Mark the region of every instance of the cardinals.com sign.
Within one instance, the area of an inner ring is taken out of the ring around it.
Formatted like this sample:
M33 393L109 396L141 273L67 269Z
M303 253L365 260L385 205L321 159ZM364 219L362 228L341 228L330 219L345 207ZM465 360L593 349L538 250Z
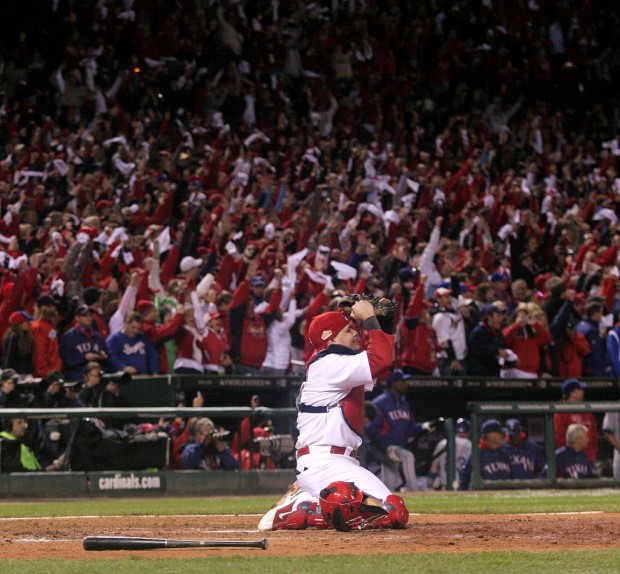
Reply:
M148 492L164 491L166 488L164 475L156 473L115 472L117 473L92 474L90 482L92 490L111 494L116 492L125 494L129 492L136 493L141 491Z

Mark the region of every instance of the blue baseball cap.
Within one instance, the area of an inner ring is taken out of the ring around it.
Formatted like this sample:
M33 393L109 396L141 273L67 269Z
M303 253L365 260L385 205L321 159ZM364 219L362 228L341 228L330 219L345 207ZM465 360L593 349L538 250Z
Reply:
M57 306L57 302L53 299L53 297L48 294L44 294L40 296L37 298L36 303L38 307L47 306Z
M507 276L503 274L500 272L492 272L489 278L491 282L505 282L508 280Z
M412 375L407 374L402 371L403 370L397 369L395 370L394 370L392 375L387 379L386 378L385 384L389 386L390 385L395 382L402 380L407 380L412 378Z
M253 286L263 286L266 284L265 280L262 276L258 275L254 276L250 279L250 285Z
M417 269L409 267L404 267L399 270L398 274L399 280L403 282L412 281L419 277L419 272Z
M486 434L492 432L498 432L504 434L503 428L500 422L496 419L489 419L482 424L481 429L481 434Z
M458 418L455 424L455 431L458 432L468 432L470 429L470 423L468 419L462 418Z
M587 388L587 385L575 378L565 380L562 384L561 391L562 391L562 395L568 397L574 390L581 389L583 390Z
M520 420L515 418L506 420L506 425L504 429L505 434L513 436L517 436L521 435L522 429Z

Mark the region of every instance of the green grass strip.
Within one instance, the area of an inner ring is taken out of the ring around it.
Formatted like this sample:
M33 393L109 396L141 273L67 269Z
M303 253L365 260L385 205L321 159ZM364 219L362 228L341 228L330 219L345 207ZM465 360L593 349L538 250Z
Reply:
M509 514L532 513L582 512L592 511L620 512L620 490L610 489L577 491L509 491L454 493L423 493L404 496L411 513L464 514L504 513ZM255 497L171 498L98 499L33 502L14 502L4 501L0 508L0 518L45 516L124 515L129 516L186 514L190 515L213 514L262 514L276 502L279 497Z
M353 556L349 555L302 557L293 559L260 555L224 558L216 556L195 559L171 559L129 558L117 560L95 560L73 561L56 559L38 560L0 561L0 570L5 574L68 574L88 572L88 574L106 574L112 572L122 572L126 574L153 572L160 574L184 574L212 572L219 574L254 574L259 571L271 574L303 574L307 573L328 574L364 574L413 572L417 573L434 573L457 572L461 574L488 572L519 574L543 573L556 574L617 573L620 562L620 550L599 551L529 552L505 552L458 554L432 553Z

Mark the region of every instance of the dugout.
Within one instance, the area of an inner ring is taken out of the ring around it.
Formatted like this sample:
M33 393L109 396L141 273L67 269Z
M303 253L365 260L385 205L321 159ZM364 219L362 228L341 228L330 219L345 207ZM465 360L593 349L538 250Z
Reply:
M556 477L554 430L554 413L593 413L597 415L597 420L602 418L606 412L620 412L620 401L595 401L589 400L582 403L548 402L469 402L468 407L471 420L472 464L471 485L472 489L511 489L534 488L583 488L619 486L620 481L608 476L602 476L595 478L569 479L560 479ZM548 469L546 479L488 481L481 478L480 469L480 453L479 444L481 423L487 419L498 417L504 420L510 418L518 418L526 421L534 417L542 418L544 422L544 434L542 442ZM599 444L605 442L599 440ZM599 459L601 454L599 449Z

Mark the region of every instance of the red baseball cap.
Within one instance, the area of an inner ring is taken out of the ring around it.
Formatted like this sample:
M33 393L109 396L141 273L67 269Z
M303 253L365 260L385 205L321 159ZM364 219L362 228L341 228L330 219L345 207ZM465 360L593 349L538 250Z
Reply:
M14 286L14 282L8 282L3 285L1 292L1 296L3 300L4 299L8 298L11 294L12 290Z
M8 321L11 326L13 326L25 322L31 322L33 317L29 315L23 311L15 311L9 316Z
M579 304L585 304L587 300L585 293L580 292L575 295L574 299L574 303Z
M322 314L314 318L311 323L308 332L308 337L312 345L316 351L323 350L332 339L349 324L349 320L342 313L335 311L331 311Z
M101 199L103 200L98 200L96 204L96 208L98 211L102 211L104 209L113 207L115 205L114 201Z
M155 306L153 302L149 300L139 300L136 305L136 309L140 314L145 315L152 310Z

